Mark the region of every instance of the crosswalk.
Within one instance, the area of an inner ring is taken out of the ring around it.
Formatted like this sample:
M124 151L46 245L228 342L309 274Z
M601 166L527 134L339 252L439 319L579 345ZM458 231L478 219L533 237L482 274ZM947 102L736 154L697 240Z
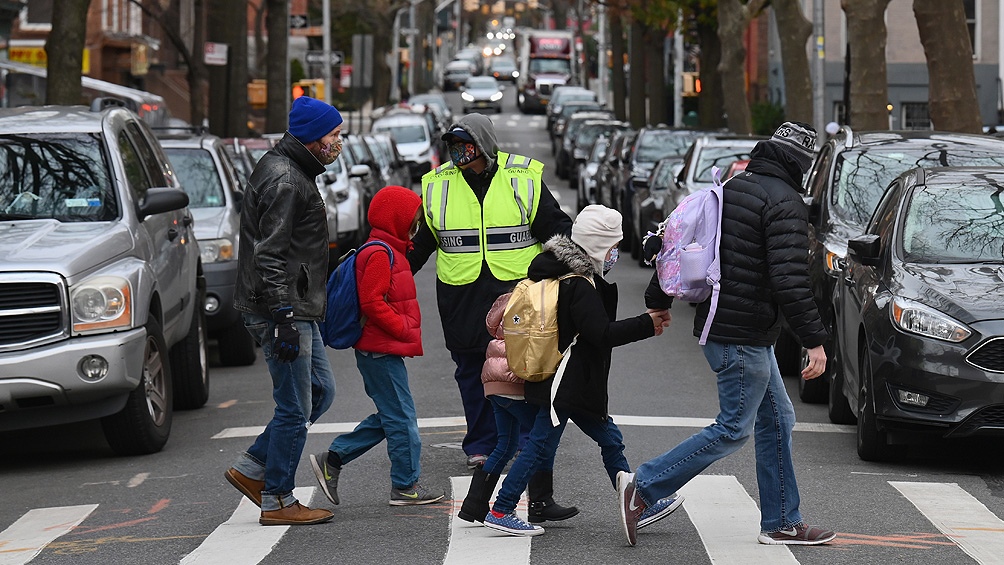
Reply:
M700 536L709 561L718 564L798 565L799 561L787 547L756 544L759 510L754 500L736 477L729 475L700 475L681 490L686 498L682 512L678 512L671 519L689 519ZM886 481L886 485L911 503L944 537L942 544L954 544L975 563L982 565L1004 565L1004 522L974 496L957 484L913 481ZM263 562L280 544L289 527L262 528L258 525L259 509L243 497L232 515L210 533L193 552L177 557L182 565L255 564ZM470 484L470 476L451 477L453 509L449 514L449 542L443 565L477 562L484 565L500 564L530 564L533 539L510 537L458 519L456 514ZM88 517L98 508L98 504L31 509L0 533L0 565L23 565L31 562L61 537L86 524ZM317 490L313 486L294 490L298 499L309 505ZM526 502L524 497L516 511L526 519ZM960 554L955 562L970 562Z

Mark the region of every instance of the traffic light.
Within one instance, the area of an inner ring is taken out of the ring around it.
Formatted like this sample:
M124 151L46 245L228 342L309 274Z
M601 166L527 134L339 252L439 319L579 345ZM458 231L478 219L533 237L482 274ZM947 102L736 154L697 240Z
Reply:
M294 83L292 87L292 100L302 96L308 96L317 99L324 99L324 83L323 79L303 79Z
M698 96L701 91L701 83L698 72L681 72L682 84L682 96Z

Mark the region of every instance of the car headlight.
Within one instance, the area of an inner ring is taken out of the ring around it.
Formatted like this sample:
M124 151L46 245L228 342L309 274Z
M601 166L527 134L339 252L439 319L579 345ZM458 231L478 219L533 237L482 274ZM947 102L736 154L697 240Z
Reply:
M520 75L521 74L517 71L512 71L512 77L514 78L518 78Z
M73 333L83 333L120 328L132 327L131 288L129 281L121 277L113 276L99 276L73 286L70 290L70 305Z
M474 100L474 96L464 91L461 95L462 99L469 102L473 102Z
M198 243L203 264L234 260L234 250L233 243L228 239L222 238L220 239L199 240Z
M904 331L954 343L959 343L971 336L972 332L962 323L934 309L920 303L900 297L893 297L891 315L896 326Z
M490 100L494 102L499 100L503 98L503 93L501 92L496 92L495 94L491 95Z

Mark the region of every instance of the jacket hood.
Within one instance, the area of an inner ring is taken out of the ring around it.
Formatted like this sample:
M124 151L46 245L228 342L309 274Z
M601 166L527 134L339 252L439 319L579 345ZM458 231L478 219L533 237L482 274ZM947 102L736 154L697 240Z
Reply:
M368 220L371 227L404 242L409 241L409 234L416 212L421 205L421 197L410 189L399 186L388 186L379 190L372 199L367 214Z
M768 141L759 141L750 154L750 162L746 168L747 172L761 174L778 178L786 182L796 191L800 193L804 191L801 181L803 176L801 167L795 158L778 148Z
M472 113L464 116L449 129L460 127L472 136L477 146L486 159L486 170L491 170L496 162L499 149L494 128L490 119L485 115L478 113Z
M555 235L543 245L543 252L535 257L528 268L528 278L536 281L548 278L556 278L571 273L582 275L593 279L597 273L592 261L584 249L572 241L569 237L562 235Z

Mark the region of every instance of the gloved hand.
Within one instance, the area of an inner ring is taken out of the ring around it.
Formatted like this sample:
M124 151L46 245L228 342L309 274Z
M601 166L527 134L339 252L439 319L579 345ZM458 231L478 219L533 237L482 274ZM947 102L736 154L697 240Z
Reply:
M274 322L276 323L274 334L273 347L273 351L276 357L282 362L291 362L298 358L300 333L296 327L294 321L292 307L283 307L272 312Z
M642 255L647 262L651 263L662 248L662 238L655 235L653 235L648 237L644 244Z

